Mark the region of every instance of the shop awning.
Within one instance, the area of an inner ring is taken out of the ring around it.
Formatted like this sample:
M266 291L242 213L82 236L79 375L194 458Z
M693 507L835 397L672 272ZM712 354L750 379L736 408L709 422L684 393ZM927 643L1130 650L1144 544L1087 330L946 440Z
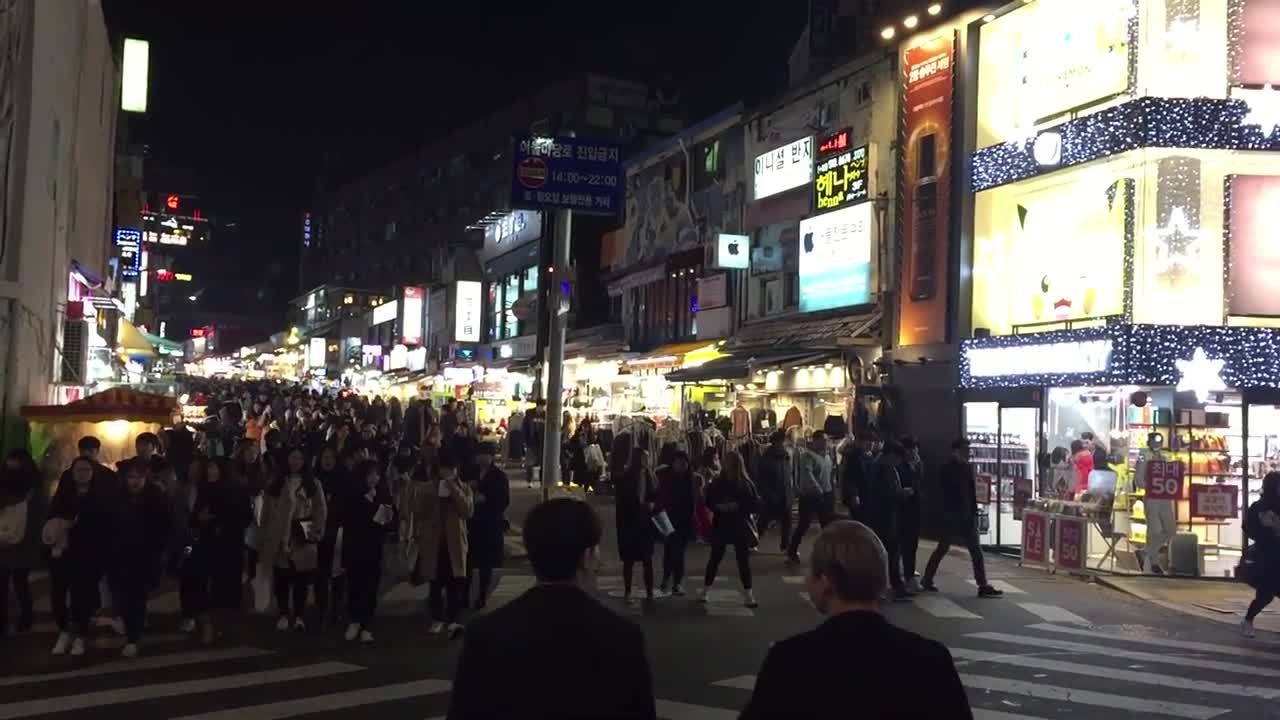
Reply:
M667 381L690 383L722 381L727 382L735 382L749 380L753 371L768 369L781 366L813 364L824 361L832 355L831 351L824 352L806 351L793 349L770 352L748 353L736 354L710 361L697 367L673 371L666 375Z
M126 421L169 424L178 402L173 397L150 394L123 387L116 387L65 405L35 405L23 406L20 410L20 415L27 420L39 422L102 422L122 420Z
M183 346L181 343L148 333L139 331L143 338L159 351L163 354L174 355L183 355Z
M121 317L118 324L118 338L117 347L123 354L134 357L156 357L155 347L135 325Z
M807 348L811 351L822 349L835 349L852 344L859 338L877 338L882 313L879 309L867 313L818 318L808 318L795 316L745 325L739 329L727 346L730 351L745 349L794 348Z

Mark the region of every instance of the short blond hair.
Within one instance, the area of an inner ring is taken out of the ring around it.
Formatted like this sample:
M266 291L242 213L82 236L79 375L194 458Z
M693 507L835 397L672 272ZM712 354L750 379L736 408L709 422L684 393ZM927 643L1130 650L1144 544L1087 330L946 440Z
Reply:
M810 562L810 572L815 577L825 577L831 582L836 594L846 602L871 603L879 599L888 585L888 563L887 554L881 541L871 529L862 523L850 520L842 520L830 524L822 530L813 547Z

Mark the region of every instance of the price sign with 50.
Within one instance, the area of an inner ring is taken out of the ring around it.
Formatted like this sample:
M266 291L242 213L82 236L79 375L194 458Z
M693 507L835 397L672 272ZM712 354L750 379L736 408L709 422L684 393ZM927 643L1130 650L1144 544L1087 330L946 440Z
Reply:
M1156 499L1173 500L1181 497L1184 477L1184 470L1182 462L1151 461L1146 464L1146 471L1144 481L1145 496L1149 499Z

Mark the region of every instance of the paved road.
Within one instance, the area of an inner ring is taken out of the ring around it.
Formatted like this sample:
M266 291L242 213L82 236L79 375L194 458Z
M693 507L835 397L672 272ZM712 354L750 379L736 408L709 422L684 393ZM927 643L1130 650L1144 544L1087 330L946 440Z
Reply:
M1218 625L1180 616L1092 584L1022 569L1004 559L989 559L992 575L1008 595L1001 600L979 600L968 578L967 559L958 554L948 559L938 580L942 593L885 608L890 620L944 642L952 649L979 720L1154 718L1280 718L1280 639L1245 641ZM0 719L25 717L76 718L187 718L245 720L352 717L354 712L376 712L380 720L435 718L444 715L458 644L426 635L420 611L423 590L396 583L386 589L377 645L371 647L349 646L336 636L276 634L268 617L247 618L221 645L206 650L175 631L176 620L157 597L152 629L141 659L119 660L113 651L121 642L104 629L91 656L79 660L47 656L53 635L47 625L0 652ZM733 562L726 562L710 604L700 607L691 597L662 599L656 612L647 616L615 597L620 586L616 562L605 567L597 591L603 600L640 623L647 633L661 716L672 720L733 718L746 701L768 644L819 622L803 595L800 575L777 554L762 552L753 557L760 608L751 611L739 604ZM496 607L522 592L532 581L523 562L513 562L490 603ZM692 548L689 566L701 570L708 550ZM573 689L574 668L564 668L565 691Z

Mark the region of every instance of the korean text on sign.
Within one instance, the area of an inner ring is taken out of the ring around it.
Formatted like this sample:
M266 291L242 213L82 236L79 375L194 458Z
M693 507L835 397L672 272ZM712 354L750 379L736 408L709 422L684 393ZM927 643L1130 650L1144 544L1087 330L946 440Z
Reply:
M1237 517L1239 513L1238 499L1239 495L1239 487L1235 485L1221 485L1191 484L1190 489L1190 514L1194 517L1226 519Z
M618 163L620 159L618 148L590 143L580 144L549 138L525 138L520 141L519 145L521 153L533 157L539 157L559 159L573 159L585 161Z
M1181 498L1184 473L1183 463L1178 461L1160 461L1154 460L1146 463L1144 483L1145 498L1152 499L1172 500Z
M908 83L915 83L929 78L950 67L951 57L947 54L940 54L908 68Z
M867 148L864 146L821 162L816 169L815 189L816 195L816 206L818 210L835 209L843 205L869 198L867 183Z

